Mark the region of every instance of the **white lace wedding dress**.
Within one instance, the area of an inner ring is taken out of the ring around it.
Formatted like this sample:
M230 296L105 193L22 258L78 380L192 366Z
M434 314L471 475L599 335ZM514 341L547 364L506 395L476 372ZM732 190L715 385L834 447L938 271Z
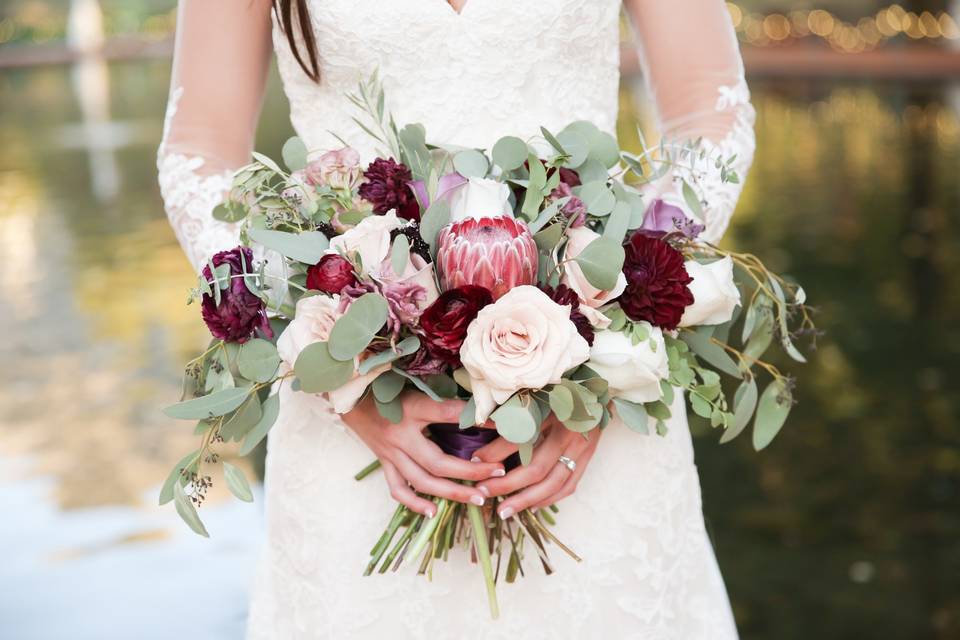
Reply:
M269 436L266 493L267 539L251 605L248 637L258 640L420 638L727 640L737 636L727 597L704 526L698 477L683 406L677 401L666 437L641 436L616 423L610 424L575 494L561 502L556 533L585 559L579 565L555 549L556 574L546 577L535 561L526 562L527 577L498 587L503 616L492 623L479 570L463 552L436 567L432 583L408 570L385 576L361 577L366 558L394 507L379 473L358 484L352 477L372 456L320 399L285 392L282 414ZM160 181L170 221L194 266L199 268L211 253L237 245L236 228L213 220L209 213L230 183L230 170L248 160L271 50L275 49L295 129L313 151L340 147L332 131L359 150L367 162L376 154L372 141L350 118L357 113L344 96L377 69L398 122L422 122L433 140L469 146L488 146L504 135L533 136L541 125L556 131L572 120L586 119L613 133L619 104L620 0L469 0L460 14L443 0L307 0L320 53L320 83L312 82L298 65L265 0L185 0L181 2L171 101L159 159ZM664 134L673 138L703 138L716 153L737 156L735 165L743 179L753 156L752 109L729 16L721 0L634 0L625 4L642 46L646 78L655 98ZM706 213L707 238L722 236L740 188L707 178L700 187ZM682 205L673 175L647 190Z

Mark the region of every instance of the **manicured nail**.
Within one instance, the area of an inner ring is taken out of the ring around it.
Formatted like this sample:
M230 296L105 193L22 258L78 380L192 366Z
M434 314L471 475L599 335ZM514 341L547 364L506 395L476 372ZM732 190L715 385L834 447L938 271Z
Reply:
M484 503L484 497L475 495L470 498L471 503L472 503L478 506L482 506Z
M501 477L505 476L506 472L504 468L499 468L495 470L491 473L491 477Z
M514 509L508 506L504 508L499 511L499 517L503 520L510 518L514 513Z
M470 461L474 463L481 462L481 460L479 457L475 456L473 456Z
M425 510L424 514L428 519L432 519L434 517L435 513L434 509L429 508Z
M484 496L489 497L490 495L489 489L485 486L481 485L476 486L484 495Z

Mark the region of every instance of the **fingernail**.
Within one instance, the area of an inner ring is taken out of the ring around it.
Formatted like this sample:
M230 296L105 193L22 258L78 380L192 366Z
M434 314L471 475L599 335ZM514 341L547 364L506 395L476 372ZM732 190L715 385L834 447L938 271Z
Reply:
M510 518L514 513L514 509L510 507L505 507L499 511L499 517L503 520Z
M471 503L472 503L478 506L482 506L484 503L484 497L475 495L470 498Z
M501 477L505 476L506 472L503 468L499 468L495 470L491 473L491 477Z
M435 510L429 508L425 510L424 514L428 519L432 519L435 514Z
M470 461L474 463L481 462L481 460L479 457L475 456L473 456Z
M481 485L476 486L484 495L484 496L489 497L490 495L489 489L485 486Z

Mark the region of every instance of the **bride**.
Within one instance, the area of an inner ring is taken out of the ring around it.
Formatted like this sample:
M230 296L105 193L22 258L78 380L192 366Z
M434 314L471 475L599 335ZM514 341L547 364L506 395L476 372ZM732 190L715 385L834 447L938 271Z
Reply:
M420 432L429 422L456 422L461 409L456 402L438 403L410 395L401 425L388 425L368 402L339 418L321 398L284 389L283 412L270 435L266 487L267 536L250 609L248 632L251 639L373 638L631 638L657 640L736 639L728 598L704 527L698 477L681 397L677 396L666 437L638 436L616 421L587 440L562 428L548 429L530 465L504 474L501 461L514 450L503 439L486 446L471 463L445 455ZM296 131L311 151L340 148L335 132L368 162L376 156L372 141L352 119L358 113L345 96L377 70L397 122L421 122L437 141L485 148L504 135L536 136L541 125L555 131L574 120L589 120L608 132L615 132L618 102L621 9L625 11L640 41L646 81L656 101L663 136L676 140L703 138L712 155L734 156L738 175L745 176L753 155L753 113L732 25L723 0L425 0L181 0L171 94L158 164L161 189L170 221L188 257L198 270L214 252L237 246L238 229L209 215L231 185L231 171L249 160L271 54L275 52ZM557 573L547 576L531 565L525 577L499 587L503 616L490 621L482 579L465 552L437 568L432 583L413 571L387 576L362 577L364 563L396 500L427 514L433 506L413 490L479 504L491 496L514 493L493 517L507 518L524 507L560 503L556 533L585 559L578 564L556 553ZM713 180L706 170L699 178L708 241L721 238L735 206L740 186ZM681 168L646 188L646 196L685 206L677 187ZM352 476L375 456L381 459L385 484L374 477L358 483ZM477 480L474 488L453 482L449 478ZM559 464L561 454L577 464Z

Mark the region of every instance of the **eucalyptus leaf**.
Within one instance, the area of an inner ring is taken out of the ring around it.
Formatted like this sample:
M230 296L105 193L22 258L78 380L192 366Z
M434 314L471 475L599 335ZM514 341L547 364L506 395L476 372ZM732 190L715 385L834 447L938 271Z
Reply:
M397 236L393 243L391 251L391 267L395 275L402 277L408 265L410 253L410 247L409 242L406 236L401 234Z
M408 373L400 369L395 368L393 371L402 376L413 383L415 387L436 402L441 402L445 400L430 386L422 379L419 377Z
M577 188L577 194L583 202L589 213L595 216L605 216L610 214L613 210L617 201L615 195L607 185L605 180L600 180L587 183Z
M342 317L337 320L330 332L328 343L330 355L337 360L350 362L367 348L374 337L386 323L388 315L387 300L377 293L367 293L353 302Z
M708 363L722 371L736 378L742 378L742 373L732 359L721 346L711 341L711 339L702 333L687 331L683 331L679 337L688 345L694 353Z
M237 359L237 365L241 374L246 379L262 383L270 382L275 376L280 363L280 357L275 345L266 340L255 338L241 345Z
M375 405L379 414L393 424L399 424L403 418L403 408L400 398L396 397L388 402L382 402L375 398Z
M491 417L495 423L499 434L508 441L518 444L529 442L537 432L538 425L529 409L525 407L518 401L512 399L491 413Z
M604 231L603 236L619 244L623 243L626 233L631 222L631 217L632 213L630 205L624 202L616 202L615 206L608 219Z
M295 363L294 368L301 390L308 393L318 393L336 390L352 379L354 372L354 360L343 361L335 359L329 353L328 342L318 342L309 345L302 350Z
M570 419L574 409L574 400L571 390L562 385L554 385L549 394L550 408L557 418L562 422Z
M210 537L190 499L187 497L179 483L174 483L173 487L175 508L178 514L194 532L205 537Z
M371 385L374 396L379 403L388 403L397 398L403 389L406 383L406 379L393 371L388 371L376 378Z
M463 176L468 178L473 177L482 178L486 176L489 168L489 162L484 154L474 149L466 149L454 155L453 160L454 167L457 172Z
M576 131L565 129L558 134L556 138L569 158L566 164L571 168L575 169L581 165L587 160L590 150L590 146L589 139L585 138L582 134Z
M253 495L249 483L241 470L228 462L223 461L224 475L228 488L234 496L243 501L248 502L253 502Z
M304 168L307 163L307 149L302 139L295 136L288 139L284 144L281 151L281 155L285 164L290 171L297 171Z
M589 140L589 157L596 160L609 169L617 165L620 159L620 151L619 146L616 140L613 136L605 132L598 131Z
M220 429L220 434L225 441L238 441L256 426L262 417L262 411L258 395L255 393L251 393L243 404L228 418L223 423Z
M182 483L189 473L195 472L199 458L200 451L193 451L182 458L174 467L165 480L159 495L159 506L166 504L174 499L174 483Z
M705 217L700 199L694 190L688 182L685 179L682 183L682 191L685 203L686 203L690 210L699 221L704 221Z
M632 430L644 435L649 435L649 417L646 410L642 404L635 403L619 398L614 398L613 403L617 410L617 414L625 424Z
M474 398L470 397L462 411L459 418L459 429L465 429L476 425L476 403Z
M318 231L305 231L298 234L266 229L252 228L248 231L250 239L291 259L311 265L316 264L329 248L329 241L325 235Z
M240 448L239 453L242 457L248 455L266 436L275 423L279 415L280 403L278 394L273 394L263 401L261 408L262 412L261 418L255 426L246 435Z
M596 288L609 291L615 287L625 259L625 254L621 244L605 237L600 237L592 241L575 259L588 282Z
M168 417L185 420L198 420L225 415L236 409L242 404L249 392L249 388L238 388L234 387L215 392L208 395L192 399L166 407L163 411Z
M493 161L506 172L521 167L526 160L529 151L525 142L519 138L511 136L507 136L498 140L493 147L492 152Z
M751 377L742 382L734 396L734 415L733 420L720 439L721 444L732 441L745 429L753 415L757 405L758 397L758 391L755 377Z
M429 244L432 253L435 255L437 247L437 239L440 232L450 221L450 208L448 203L443 200L434 200L424 213L421 219L420 228L421 237Z
M792 394L783 381L779 379L770 383L760 397L754 422L753 441L754 448L759 451L768 446L780 431L792 407Z

